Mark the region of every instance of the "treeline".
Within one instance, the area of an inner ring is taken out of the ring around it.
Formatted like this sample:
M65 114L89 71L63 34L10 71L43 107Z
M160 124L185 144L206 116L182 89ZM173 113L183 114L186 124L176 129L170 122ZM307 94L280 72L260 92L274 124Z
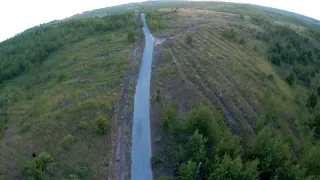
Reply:
M155 31L167 28L167 25L163 18L164 12L158 11L154 9L150 10L148 10L144 13L146 14L146 19L149 27L151 31Z
M319 159L320 145L312 140L311 136L305 139L302 145L298 148L294 146L293 140L289 137L285 137L270 127L264 126L257 130L257 135L248 141L242 141L242 147L240 144L241 139L237 136L233 136L225 123L220 109L213 111L206 107L202 106L190 112L184 121L178 120L176 116L177 112L176 106L169 106L164 116L163 123L163 129L167 137L167 146L160 154L152 159L152 167L156 169L165 165L174 169L173 174L161 178L164 179L201 180L244 179L248 180L263 179L296 180L307 179L311 180L319 178L320 172ZM261 118L269 118L266 115Z
M122 14L114 14L100 18L74 19L54 23L51 25L43 25L26 31L10 39L0 43L0 83L5 80L8 80L19 75L28 69L38 65L43 61L51 54L64 45L76 42L90 35L98 34L107 31L125 28L134 29L137 25L136 21L134 18L134 12L127 12ZM130 30L130 41L132 41L132 30Z
M258 33L257 38L265 41L268 45L268 49L267 51L270 62L278 66L287 65L292 65L292 72L299 81L306 86L310 86L313 78L320 67L320 53L319 49L314 48L312 43L310 37L317 39L317 31L313 30L303 36L299 34L287 25L275 25L270 22L264 18L259 16L251 18L251 21L256 24L261 26L265 29L265 33Z

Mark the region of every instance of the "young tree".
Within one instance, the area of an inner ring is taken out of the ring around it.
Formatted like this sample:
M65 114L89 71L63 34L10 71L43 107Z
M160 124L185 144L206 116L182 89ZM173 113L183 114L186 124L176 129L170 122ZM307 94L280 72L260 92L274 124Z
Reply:
M135 38L136 40L135 36L135 32L133 30L129 30L127 36L128 42L132 42L131 43L135 42Z
M285 77L285 81L291 86L293 86L295 84L296 80L296 79L292 71Z
M314 108L316 106L317 102L317 96L314 92L310 94L308 98L307 105L306 106L310 108Z
M191 35L189 33L186 37L185 41L187 45L188 44L191 45L193 40Z
M188 141L187 145L189 152L189 156L191 160L197 163L202 162L206 159L206 152L205 145L207 141L207 137L206 139L203 135L199 133L199 130L196 130L193 135L190 136Z
M258 166L261 173L260 178L265 179L275 178L277 175L277 171L279 168L285 170L284 165L285 167L286 162L291 160L291 156L292 156L290 151L289 146L280 135L273 133L272 129L266 127L260 131L254 140L248 154L249 159L259 159L259 164Z
M197 167L196 163L190 160L186 163L182 164L179 168L179 179L182 180L196 180L197 176L197 174L196 176Z
M239 179L253 180L257 180L259 175L259 172L257 168L258 162L259 161L256 161L248 162L247 166L243 166L241 159L239 156L237 158L233 159L227 155L225 155L221 161L216 167L209 177L209 180L223 180L227 179L234 180Z

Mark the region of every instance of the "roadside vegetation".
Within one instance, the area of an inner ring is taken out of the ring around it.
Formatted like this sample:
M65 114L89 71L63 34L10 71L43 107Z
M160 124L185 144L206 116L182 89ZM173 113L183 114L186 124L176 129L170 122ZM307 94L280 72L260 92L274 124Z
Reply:
M109 15L105 17L99 17L79 19L71 19L43 25L28 30L0 44L0 134L0 179L103 179L108 176L109 163L111 156L113 128L119 96L129 63L130 54L138 39L138 33L136 29L139 24L133 12L128 12L121 14Z

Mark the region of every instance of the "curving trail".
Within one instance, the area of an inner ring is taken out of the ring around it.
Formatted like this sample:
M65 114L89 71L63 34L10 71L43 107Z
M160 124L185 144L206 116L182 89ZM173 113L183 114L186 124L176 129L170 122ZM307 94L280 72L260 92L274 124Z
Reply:
M132 129L132 145L131 158L132 162L131 167L131 180L152 180L151 159L151 148L150 125L150 83L151 75L152 57L153 51L154 41L147 24L144 13L142 13L141 16L144 25L143 29L146 43L141 64L138 80L135 93L134 102L133 126Z

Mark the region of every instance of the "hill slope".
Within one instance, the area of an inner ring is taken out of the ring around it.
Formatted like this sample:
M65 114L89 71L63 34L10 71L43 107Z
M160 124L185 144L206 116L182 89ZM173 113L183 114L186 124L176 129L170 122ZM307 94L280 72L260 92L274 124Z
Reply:
M23 179L27 178L46 179L103 179L108 175L109 163L112 155L111 153L115 126L119 99L130 61L130 54L137 40L135 13L130 12L125 14L119 14L102 18L96 18L64 21L51 25L47 25L31 29L15 37L0 44L1 74L0 129L1 137L0 163L1 179Z
M152 84L153 100L152 104L153 166L155 179L178 176L182 178L195 175L191 172L196 171L198 164L202 161L202 171L198 177L213 179L226 178L237 179L268 179L276 177L283 179L315 179L318 175L314 168L319 164L313 164L311 158L318 158L314 151L320 148L317 138L319 131L317 92L319 85L319 73L316 69L319 65L319 27L315 24L290 17L263 11L256 14L259 10L252 6L223 3L194 3L190 7L187 3L176 8L161 9L148 12L152 33L157 37ZM174 37L179 31L183 34ZM241 164L238 159L243 159Z

